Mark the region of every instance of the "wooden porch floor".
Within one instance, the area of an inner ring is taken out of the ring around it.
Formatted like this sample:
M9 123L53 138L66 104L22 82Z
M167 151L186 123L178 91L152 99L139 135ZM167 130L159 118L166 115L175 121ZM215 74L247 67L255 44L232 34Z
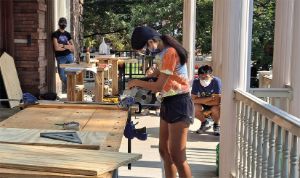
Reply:
M128 170L126 166L119 168L119 178L163 178L163 171L162 162L159 155L158 148L158 136L159 118L151 110L151 114L147 116L138 116L134 119L134 123L139 122L139 124L135 127L139 128L145 126L147 127L148 137L147 141L142 141L135 139L132 140L132 153L140 153L143 155L142 159L132 165L132 169ZM216 146L219 141L219 137L207 134L203 135L199 135L193 132L198 129L200 125L200 121L196 120L194 124L190 126L190 132L188 136L187 153L188 161L191 167L194 178L209 178L216 177ZM123 136L120 152L127 152L127 139Z

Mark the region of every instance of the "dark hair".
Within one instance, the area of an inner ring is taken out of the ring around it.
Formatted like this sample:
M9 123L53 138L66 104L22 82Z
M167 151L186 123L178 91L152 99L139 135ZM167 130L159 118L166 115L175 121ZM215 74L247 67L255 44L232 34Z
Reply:
M211 74L213 70L212 69L210 66L206 65L202 66L198 69L198 75L201 74Z
M67 25L67 19L63 17L61 17L60 19L59 17L58 25Z
M164 43L166 45L173 47L177 52L179 56L180 60L180 64L183 65L187 62L188 54L187 52L179 42L174 38L168 35L163 35L160 37L161 39Z

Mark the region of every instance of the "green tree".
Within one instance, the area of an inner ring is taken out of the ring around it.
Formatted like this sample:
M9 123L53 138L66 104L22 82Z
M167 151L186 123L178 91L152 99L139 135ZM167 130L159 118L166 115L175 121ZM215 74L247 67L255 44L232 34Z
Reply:
M181 41L182 39L183 4L183 0L152 0L144 1L124 0L122 1L86 0L84 6L84 18L83 22L85 31L84 32L85 37L100 35L105 35L108 39L119 48L130 49L130 35L135 26L147 25L157 30L163 34L169 34ZM202 53L209 53L211 49L212 18L213 12L212 0L197 0L197 10L196 48L201 48Z
M273 56L274 31L275 23L275 0L255 0L254 3L253 24L252 45L252 59L254 66L257 70L267 70L271 67Z
M251 58L252 62L251 75L251 87L258 87L257 71L264 70L268 70L271 68L273 59L274 34L275 20L275 0L255 0L254 3L253 21L252 44L252 54Z
M84 17L83 21L84 27L84 36L96 39L97 43L96 46L101 41L99 37L104 36L119 50L130 50L130 36L134 27L142 25L147 25L154 28L163 34L170 34L174 36L180 41L182 40L183 0L85 0L84 9ZM268 70L271 65L273 56L273 52L275 8L275 0L254 0L253 27L252 52L253 69L252 76L255 77L257 70ZM213 0L197 0L196 23L196 48L201 50L202 53L206 54L211 52L212 23L213 17Z

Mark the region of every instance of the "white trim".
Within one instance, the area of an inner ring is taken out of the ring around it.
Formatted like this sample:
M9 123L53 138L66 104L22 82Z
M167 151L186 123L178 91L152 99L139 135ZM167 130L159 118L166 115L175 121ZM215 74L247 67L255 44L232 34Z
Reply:
M300 111L299 107L300 103L300 79L299 81L300 72L299 67L300 69L300 62L299 58L300 54L300 27L300 23L299 19L300 13L300 1L296 0L295 2L294 0L294 12L293 23L293 28L292 41L293 39L292 45L291 64L291 86L294 92L293 95L293 99L291 100L290 107L290 113L296 116L296 117L300 117Z
M194 72L195 51L195 44L196 20L196 0L184 0L183 17L183 46L188 52L188 56L189 56L187 64L188 72L188 76L190 80L193 80Z

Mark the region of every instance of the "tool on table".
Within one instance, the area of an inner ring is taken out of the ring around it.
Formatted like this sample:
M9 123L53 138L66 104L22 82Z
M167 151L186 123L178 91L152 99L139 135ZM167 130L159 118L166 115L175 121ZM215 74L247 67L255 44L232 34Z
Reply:
M46 132L44 133L40 133L40 137L42 137L52 139L64 141L69 142L75 143L82 144L82 142L80 138L77 134L76 132Z
M60 124L56 124L54 125L58 125L63 127L63 129L68 130L74 130L79 131L80 129L80 124L77 122L71 121L73 122L68 122Z
M141 113L141 109L144 108L158 107L160 106L160 102L156 96L156 94L148 90L143 89L136 87L132 87L134 88L124 90L123 94L120 97L120 101L119 106L124 108L128 108L128 107L133 105L136 104L139 106L139 111L136 113ZM156 78L142 78L141 80L147 81L152 80L154 81L158 79Z

